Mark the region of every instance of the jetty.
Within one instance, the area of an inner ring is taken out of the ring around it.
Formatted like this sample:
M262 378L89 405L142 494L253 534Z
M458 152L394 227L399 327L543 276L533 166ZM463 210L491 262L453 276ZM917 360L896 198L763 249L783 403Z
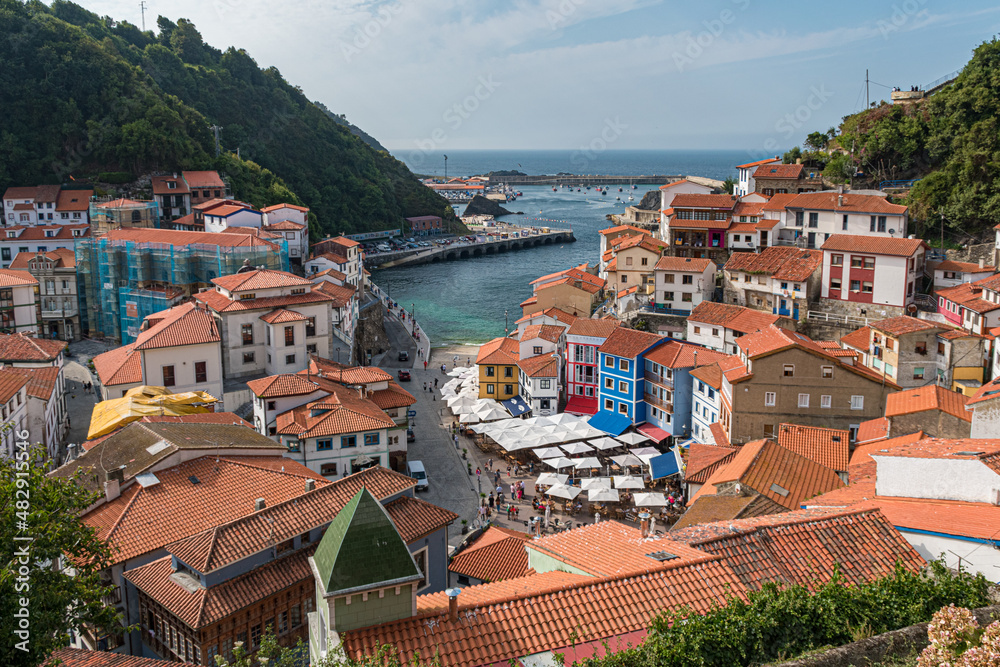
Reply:
M612 175L581 175L567 174L545 175L507 175L490 175L489 180L489 185L550 185L583 186L606 185L663 185L684 179L684 175L636 175L632 176Z
M420 251L381 254L373 257L365 257L366 268L387 268L425 264L454 260L467 259L554 244L572 243L576 240L572 229L544 229L539 231L524 230L519 235L507 234L499 236L478 237L478 241L426 248Z

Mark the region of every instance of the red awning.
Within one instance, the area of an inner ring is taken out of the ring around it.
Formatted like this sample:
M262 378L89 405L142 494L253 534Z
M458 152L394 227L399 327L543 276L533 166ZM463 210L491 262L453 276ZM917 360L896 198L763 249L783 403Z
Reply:
M670 434L663 430L648 423L646 423L637 427L638 432L642 433L652 439L656 442L659 443L670 437Z
M594 415L598 410L598 399L575 395L568 400L564 412L579 415Z

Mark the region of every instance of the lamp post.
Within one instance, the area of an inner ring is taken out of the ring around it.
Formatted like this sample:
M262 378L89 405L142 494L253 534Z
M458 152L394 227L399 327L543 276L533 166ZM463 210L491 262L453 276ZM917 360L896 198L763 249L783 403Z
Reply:
M339 347L336 347L337 359L338 365L340 362L340 357L339 359L340 353L340 349L342 349L338 346Z
M415 304L411 303L410 319L411 323L411 336L415 336L416 332L415 331Z
M445 177L445 181L447 181L447 164L448 156L444 155Z

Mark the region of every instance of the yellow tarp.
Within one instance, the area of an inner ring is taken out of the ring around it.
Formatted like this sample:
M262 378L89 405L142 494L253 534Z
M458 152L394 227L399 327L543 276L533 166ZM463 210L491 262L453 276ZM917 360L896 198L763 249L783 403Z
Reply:
M156 415L176 416L210 412L207 406L219 400L205 392L187 392L173 395L165 387L151 386L139 386L130 390L121 398L103 401L95 405L88 434L88 440L106 435L129 423L140 419L145 416Z

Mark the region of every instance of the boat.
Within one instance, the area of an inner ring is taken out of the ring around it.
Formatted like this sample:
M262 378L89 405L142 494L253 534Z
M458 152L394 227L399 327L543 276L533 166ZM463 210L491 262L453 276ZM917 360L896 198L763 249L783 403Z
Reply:
M633 196L630 194L627 199L629 202L634 201L634 196Z
M619 187L619 192L622 192L623 190L623 188Z
M616 196L616 200L619 201L621 201L621 197L620 196Z
M602 196L603 195L605 195L608 193L605 191L601 191Z
M555 188L554 186L552 189L553 192L556 192L557 190L556 186Z

